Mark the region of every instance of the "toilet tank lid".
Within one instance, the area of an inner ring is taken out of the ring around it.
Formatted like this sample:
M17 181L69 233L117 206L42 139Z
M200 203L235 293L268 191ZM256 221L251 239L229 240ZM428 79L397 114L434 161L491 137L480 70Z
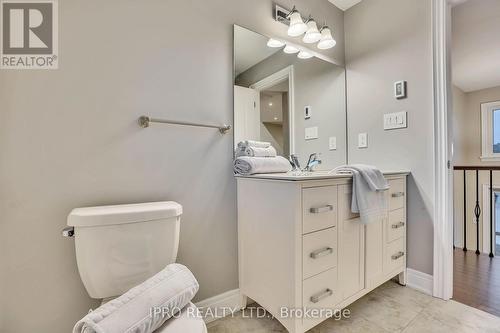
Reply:
M72 226L85 227L124 224L149 221L175 217L182 215L182 206L176 202L170 201L163 202L157 202L104 206L77 208L72 210L67 219L67 225Z

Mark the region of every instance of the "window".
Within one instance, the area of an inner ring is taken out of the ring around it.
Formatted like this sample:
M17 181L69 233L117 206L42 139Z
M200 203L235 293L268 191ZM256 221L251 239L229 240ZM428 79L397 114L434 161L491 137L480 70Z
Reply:
M500 100L495 102L481 104L482 132L482 148L481 161L500 161Z

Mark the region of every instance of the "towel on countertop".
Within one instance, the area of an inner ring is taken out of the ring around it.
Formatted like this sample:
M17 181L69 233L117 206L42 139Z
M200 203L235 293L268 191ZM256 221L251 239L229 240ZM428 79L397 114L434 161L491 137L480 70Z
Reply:
M258 148L267 148L271 146L271 144L270 142L266 142L251 140L246 140L238 143L238 147L243 148L251 147Z
M277 152L275 148L271 146L270 146L266 148L261 148L249 146L247 147L239 147L237 148L235 153L236 157L244 156L257 157L275 157L277 156Z
M101 306L88 314L76 323L72 333L121 333L125 332L144 333L150 333L157 329L166 321L190 303L199 288L199 284L187 267L179 264L170 264L164 269L146 281L130 290L121 296ZM156 313L154 309L161 309L163 312Z
M285 173L291 171L292 168L290 162L282 156L270 157L252 157L245 156L241 157L237 157L234 161L234 170L235 174L246 175L269 173Z
M387 198L384 192L389 189L389 185L387 181L380 170L373 166L358 164L337 167L332 172L343 174L353 174L351 211L354 213L359 213L362 223L366 224L377 221L386 216L387 212Z

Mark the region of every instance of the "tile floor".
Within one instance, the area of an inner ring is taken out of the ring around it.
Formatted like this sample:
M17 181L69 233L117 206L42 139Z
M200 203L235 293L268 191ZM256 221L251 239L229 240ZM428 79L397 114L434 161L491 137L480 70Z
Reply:
M351 311L351 318L338 321L331 319L325 321L308 332L313 333L341 333L346 332L353 333L358 332L381 333L393 332L412 333L440 333L444 332L461 333L466 332L477 333L500 332L500 318L490 314L454 301L445 302L406 287L402 287L393 282L388 282L362 298L348 307ZM208 333L231 333L250 332L254 333L275 332L286 332L285 328L275 319L267 318L263 319L249 318L243 318L240 314L233 317L228 317L209 323L208 328Z

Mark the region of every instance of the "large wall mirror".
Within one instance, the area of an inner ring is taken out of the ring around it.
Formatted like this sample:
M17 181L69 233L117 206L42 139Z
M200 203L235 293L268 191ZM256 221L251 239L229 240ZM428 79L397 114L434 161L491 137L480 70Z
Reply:
M288 158L291 153L297 155L303 166L311 153L319 153L322 163L317 169L328 170L346 163L346 117L345 72L344 68L314 55L312 48L309 53L312 57L304 59L296 53L285 53L285 45L278 47L268 47L270 37L262 35L239 26L234 25L234 141L235 147L240 141L251 140L271 142L281 156ZM304 47L293 44L295 48L300 48L304 51L309 51ZM287 47L286 52L296 51Z

